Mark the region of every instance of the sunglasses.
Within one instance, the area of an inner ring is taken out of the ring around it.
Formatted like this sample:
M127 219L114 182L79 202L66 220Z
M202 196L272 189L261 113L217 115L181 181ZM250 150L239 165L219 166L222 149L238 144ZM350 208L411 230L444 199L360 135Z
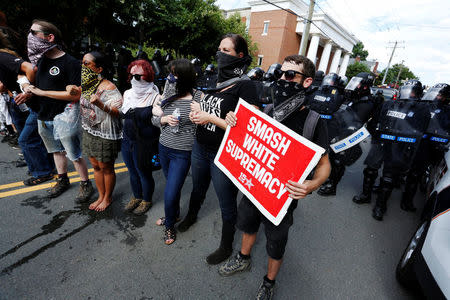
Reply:
M291 70L287 70L285 71L281 71L280 74L280 79L283 74L284 74L286 79L287 80L289 81L294 79L297 74L301 75L305 77L307 76L303 73L297 71Z
M29 32L30 33L34 36L38 33L40 32L44 34L44 35L48 35L48 33L44 31L40 30L36 30L30 29Z
M131 74L131 77L138 81L140 81L143 75L139 74Z

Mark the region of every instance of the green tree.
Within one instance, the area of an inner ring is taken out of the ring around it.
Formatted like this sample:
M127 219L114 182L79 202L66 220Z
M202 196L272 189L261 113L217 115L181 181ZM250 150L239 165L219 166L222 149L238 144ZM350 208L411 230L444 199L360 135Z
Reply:
M400 78L399 79L399 84L402 80L411 79L419 79L407 66L403 65L402 69L400 64L394 64L389 70L386 77L385 84L395 84L395 82L401 68ZM378 77L375 82L375 85L380 85L384 76L386 69L384 69Z
M359 62L352 63L354 64L349 65L346 71L346 76L349 80L353 77L359 73L364 72L370 72L370 70L368 66L364 64Z
M359 54L361 61L365 61L368 55L369 54L367 50L364 50L364 44L361 42L357 42L359 43L355 44L352 50L352 54L351 56L352 58L356 58Z

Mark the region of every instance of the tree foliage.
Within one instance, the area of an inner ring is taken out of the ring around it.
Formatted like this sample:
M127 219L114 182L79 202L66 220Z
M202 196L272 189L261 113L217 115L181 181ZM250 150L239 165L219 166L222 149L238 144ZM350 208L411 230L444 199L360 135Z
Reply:
M368 55L369 54L367 50L364 50L364 44L361 42L357 42L359 43L355 44L352 50L352 54L351 56L352 58L356 58L359 54L361 61L365 61Z
M148 48L162 48L168 51L173 51L177 57L198 57L203 61L212 61L222 35L229 32L241 34L248 40L251 51L256 52L256 45L252 43L238 15L225 19L214 0L99 0L81 0L76 2L65 0L22 0L20 1L0 1L0 10L5 12L10 27L18 31L25 37L33 19L45 19L57 25L63 33L66 44L74 52L80 51L82 41L86 41L103 43L126 44L131 48L136 48L138 44Z
M346 77L350 80L353 77L359 73L364 72L370 72L370 70L368 66L364 64L359 62L355 62L347 67L346 73Z
M399 73L401 66L401 64L394 64L389 70L386 77L385 84L395 84L396 79ZM402 69L400 74L399 83L403 80L410 79L418 79L418 78L407 66L403 65ZM376 86L377 85L381 84L383 78L386 71L386 69L384 69L378 77L375 82Z

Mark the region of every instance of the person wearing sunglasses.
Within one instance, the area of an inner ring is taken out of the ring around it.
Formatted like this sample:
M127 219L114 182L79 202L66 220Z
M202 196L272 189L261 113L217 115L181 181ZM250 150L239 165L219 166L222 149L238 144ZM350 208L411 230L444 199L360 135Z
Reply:
M98 199L89 205L89 210L103 211L112 203L112 194L115 186L116 178L114 163L120 150L120 143L122 136L122 123L119 117L119 109L121 108L123 100L121 94L115 85L110 81L104 78L103 73L107 65L107 60L104 54L97 51L93 51L84 55L82 62L81 87L81 99L80 97L83 134L83 154L88 157L94 170L94 177L98 192Z
M160 97L158 88L154 83L155 72L150 64L147 60L134 60L128 67L128 80L131 84L131 89L124 91L124 102L121 110L124 120L123 137L121 149L123 159L128 169L132 193L132 197L125 207L125 211L134 213L136 215L141 215L147 212L152 206L152 198L155 186L155 183L152 172L152 158L157 151L160 129L151 124L152 110L155 103L159 101Z
M67 158L72 161L81 179L79 191L76 201L87 201L93 193L93 189L89 180L86 162L82 156L80 131L78 126L80 90L81 68L79 61L64 51L61 31L54 24L41 20L33 20L27 41L28 58L36 71L35 84L25 88L25 92L34 94L31 100L33 109L37 112L38 131L44 143L48 153L52 153L58 174L55 185L48 191L48 197L57 197L71 187L67 173ZM65 118L70 111L74 111L70 120Z
M274 99L265 112L283 124L297 133L304 136L323 148L328 150L328 139L327 128L324 120L319 118L318 114L309 110L304 103L306 89L312 84L315 71L313 63L304 56L292 55L285 58L281 68L281 78L274 83ZM275 279L280 269L288 238L289 229L293 222L293 212L297 206L297 201L292 202L284 218L278 226L275 225L265 217L247 197L243 196L238 208L237 228L243 232L241 250L218 268L219 274L223 276L228 276L250 269L251 263L250 253L255 241L260 224L264 223L266 239L266 247L268 255L268 269L258 290L256 299L272 299L274 290ZM297 200L302 199L315 190L326 180L330 172L330 163L326 151L317 164L313 176L309 176L302 184L291 181L286 182L286 188L292 199ZM238 121L234 113L230 112L226 118L226 123L230 126L235 126ZM314 132L309 136L305 136L304 127L313 124ZM308 123L315 119L316 123Z

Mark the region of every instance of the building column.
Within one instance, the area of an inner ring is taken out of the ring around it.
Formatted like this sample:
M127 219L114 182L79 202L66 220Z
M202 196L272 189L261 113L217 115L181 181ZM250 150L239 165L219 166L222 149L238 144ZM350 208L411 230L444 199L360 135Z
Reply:
M349 60L350 56L350 53L348 52L346 52L343 59L342 63L340 67L339 74L340 77L345 76Z
M328 40L326 44L322 53L319 66L317 70L319 71L323 71L325 73L328 66L331 50L333 44L331 40Z
M320 39L320 36L317 34L312 34L312 35L309 47L307 54L307 58L311 60L315 65L316 63L316 57Z
M338 48L335 52L333 58L330 68L329 73L337 73L337 69L339 65L339 62L341 57L342 49Z

